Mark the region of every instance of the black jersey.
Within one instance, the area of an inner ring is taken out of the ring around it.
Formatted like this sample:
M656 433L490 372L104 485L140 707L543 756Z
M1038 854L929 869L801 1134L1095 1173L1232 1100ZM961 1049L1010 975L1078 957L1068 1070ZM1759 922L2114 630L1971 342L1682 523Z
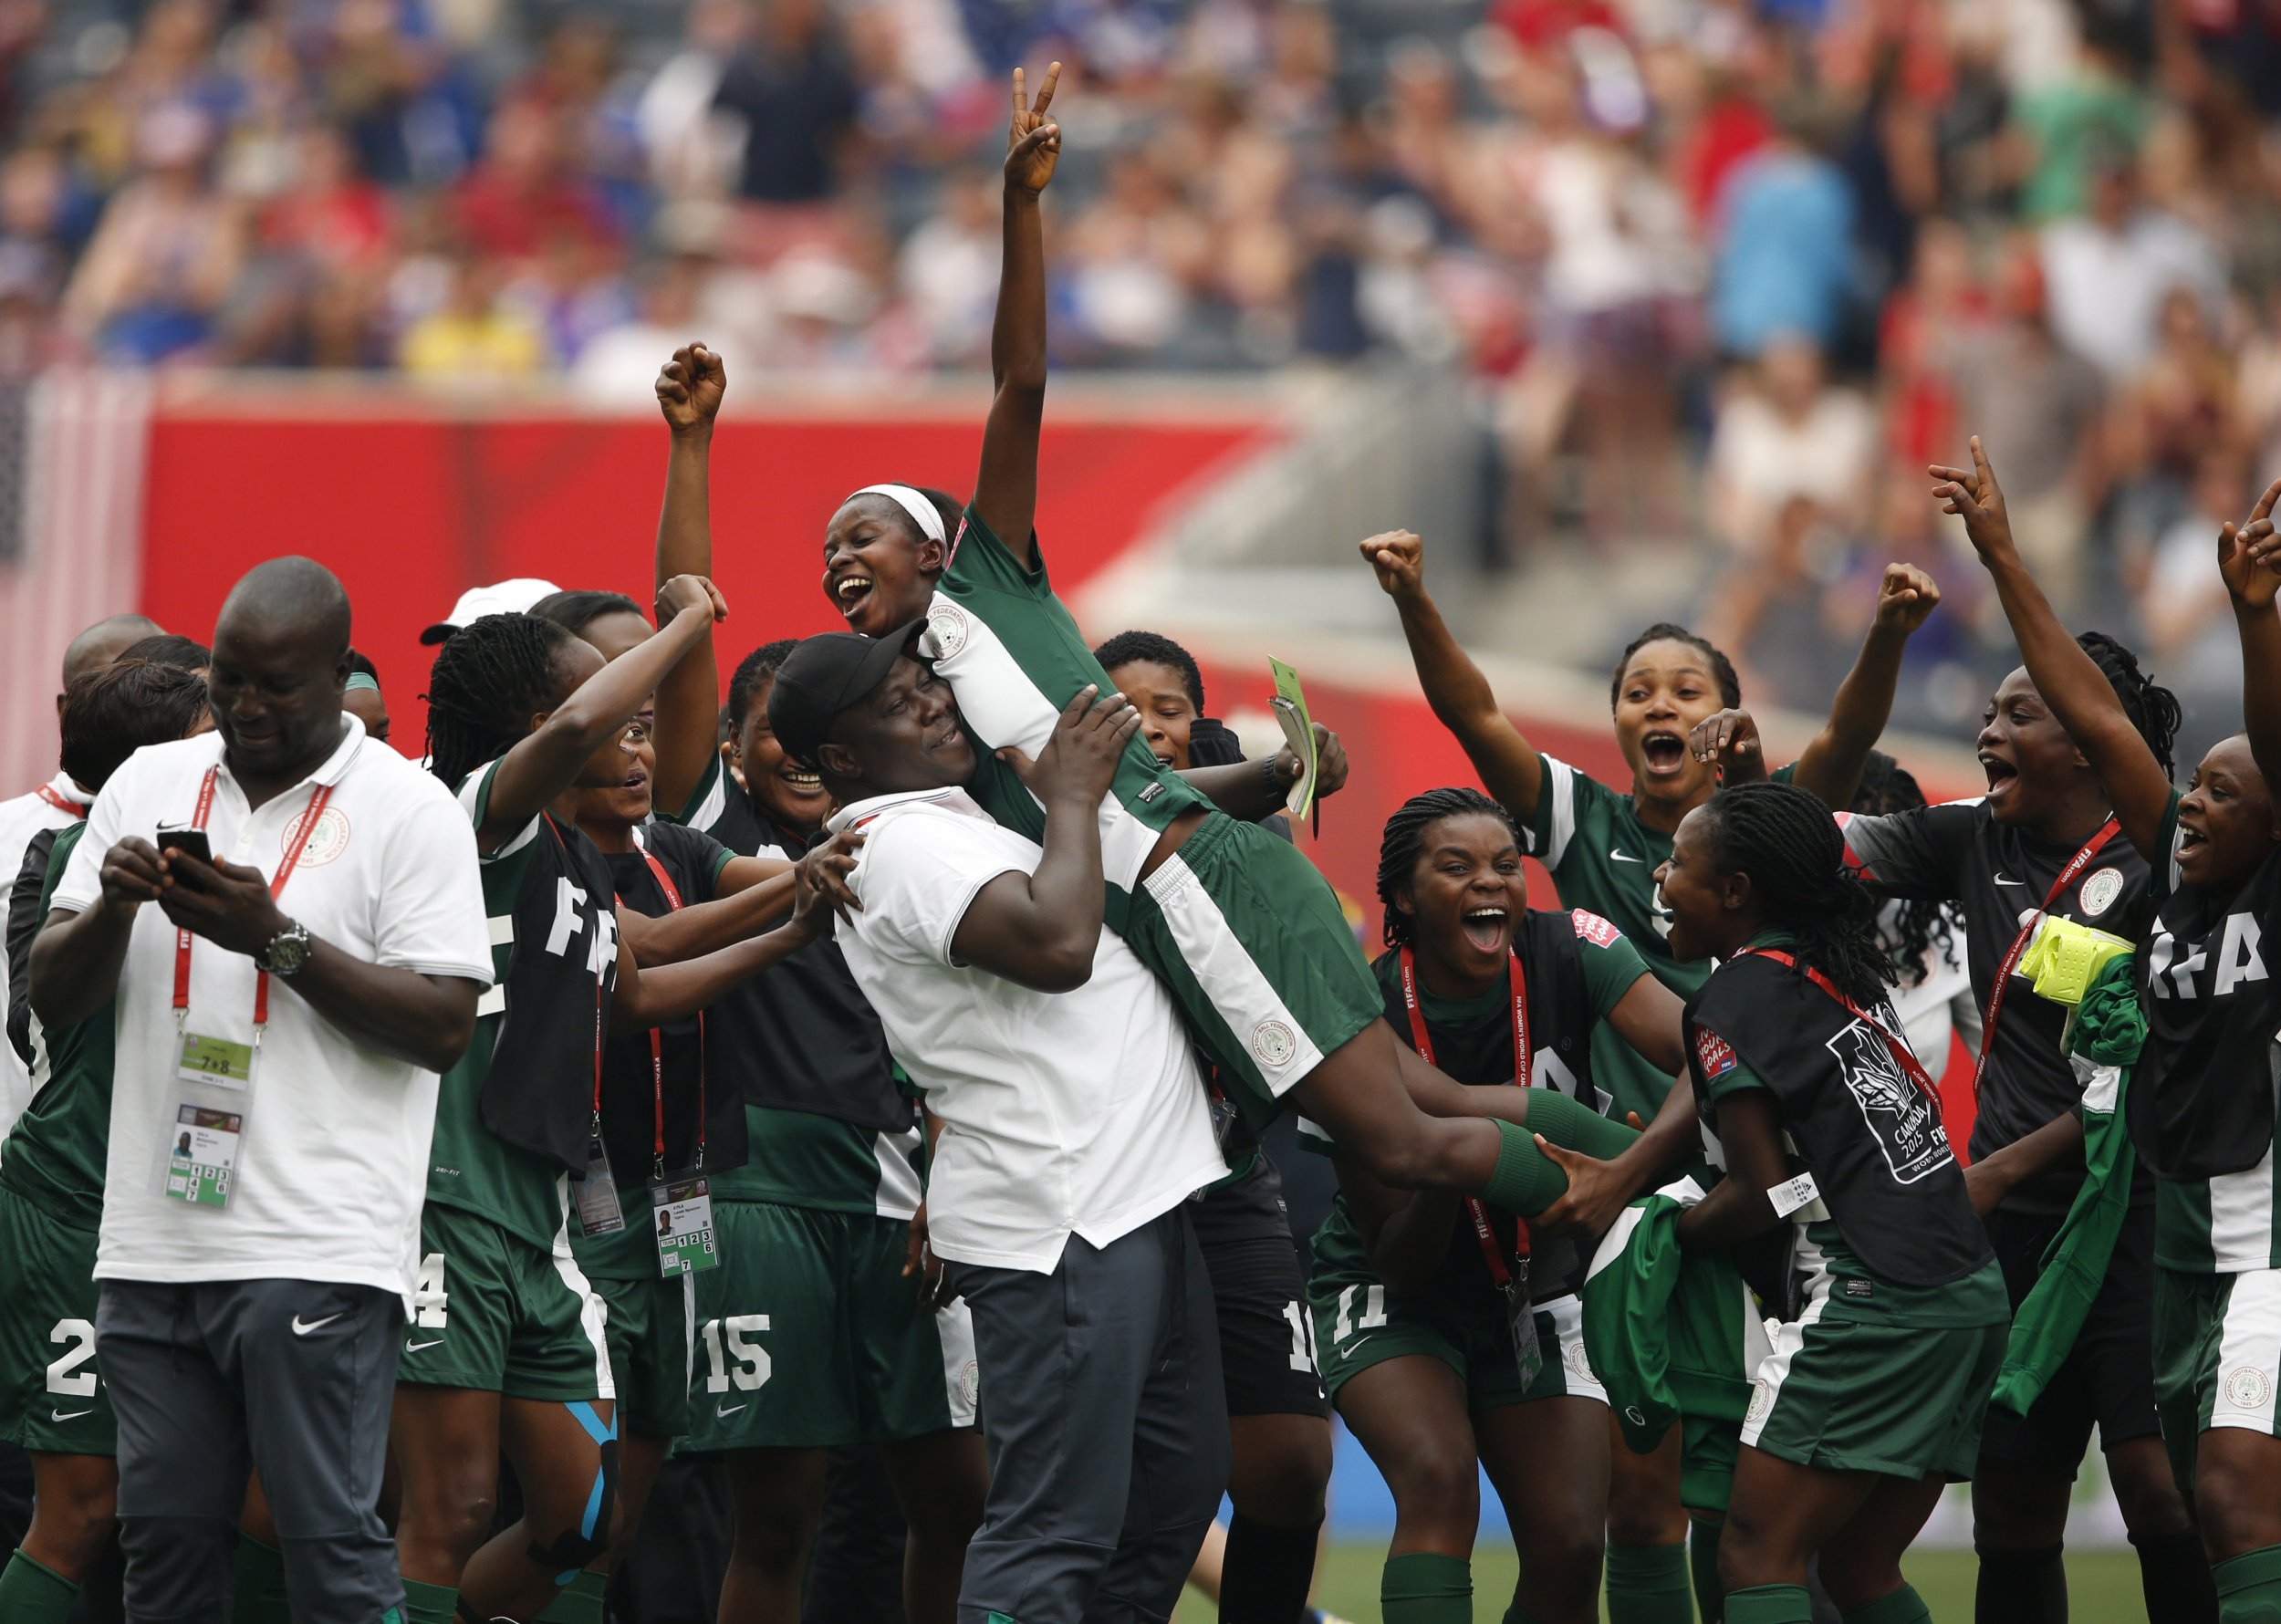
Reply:
M913 1105L896 1082L880 1023L858 987L836 942L828 935L796 951L769 972L734 989L710 1012L718 1036L716 1077L734 1074L745 1103L760 1109L798 1111L828 1117L872 1132L900 1133L915 1122ZM807 847L807 837L766 820L742 786L716 765L699 786L682 820L737 855L798 858Z
M2236 895L2222 900L2202 888L2177 885L2174 853L2178 801L2174 795L2163 828L2171 850L2154 884L2160 905L2138 967L2148 1038L2133 1074L2129 1107L2134 1142L2154 1172L2166 1180L2200 1181L2248 1171L2271 1157L2275 1141L2276 1079L2281 1077L2281 991L2269 973L2267 954L2281 949L2281 852L2270 855Z
M1977 1006L1985 1013L2003 962L2080 848L2047 843L1995 821L1984 802L1974 799L1880 817L1841 816L1849 857L1882 892L1912 900L1956 900L1963 903L1967 961ZM2016 973L2016 961L1995 1031L1982 1037L1986 1046L1970 1152L1982 1158L2078 1108L2082 1088L2062 1047L2067 1008L2033 994L2031 979ZM2147 863L2119 832L2107 842L2045 911L2129 940L2138 939L2153 914ZM2064 1214L2080 1181L2080 1172L2063 1170L2020 1187L2004 1203L2008 1210ZM2141 1176L2136 1199L2151 1199L2151 1184Z
M1750 953L1721 964L1685 1007L1688 1061L1699 1112L1709 1125L1721 1079L1745 1068L1773 1094L1781 1127L1849 1248L1877 1278L1908 1289L1944 1285L1970 1275L1992 1256L1933 1101L1897 1060L1887 1035L1900 1041L1901 1023L1882 999L1863 1018L1795 966Z
M692 1015L660 1026L654 1051L650 1030L612 1033L604 1050L602 1102L603 1137L611 1167L622 1187L639 1183L651 1177L658 1150L659 1086L661 1072L665 1171L676 1171L693 1166L701 1099L704 1109L704 1171L720 1171L741 1164L747 1155L742 1101L734 1085L707 1085L705 1071L711 1057L707 1020ZM637 838L665 870L684 907L715 900L717 877L734 854L706 835L672 824L657 823L637 832ZM636 912L657 918L671 911L669 900L641 851L605 854L619 903Z

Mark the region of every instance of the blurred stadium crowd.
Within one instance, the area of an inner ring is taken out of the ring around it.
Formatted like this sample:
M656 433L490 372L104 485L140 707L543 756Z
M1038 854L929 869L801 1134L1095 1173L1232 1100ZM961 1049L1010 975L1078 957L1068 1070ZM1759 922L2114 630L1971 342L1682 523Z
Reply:
M1700 617L1781 698L1813 703L1858 636L1887 557L1932 562L1944 544L1919 473L1983 430L2005 475L2023 546L2067 612L2142 638L2151 668L2192 697L2234 681L2208 537L2281 463L2281 12L2275 0L0 0L0 375L72 359L372 370L474 383L560 372L585 399L643 402L660 356L697 332L742 367L920 370L983 361L997 262L995 183L1005 68L1062 57L1084 96L1069 129L1054 258L1057 364L1214 370L1412 358L1469 379L1499 494L1492 556L1505 562L1545 538L1700 537L1718 562ZM1943 570L1955 599L1934 630L1961 671L1990 625L1974 570Z

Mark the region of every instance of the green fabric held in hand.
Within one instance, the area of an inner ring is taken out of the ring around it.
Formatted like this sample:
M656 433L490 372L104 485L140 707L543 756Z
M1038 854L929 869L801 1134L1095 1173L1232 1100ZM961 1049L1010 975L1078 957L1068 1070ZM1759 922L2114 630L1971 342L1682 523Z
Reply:
M2093 980L2077 1011L2070 1043L2072 1050L2101 1064L2128 1067L2137 1061L2148 1032L2135 985L2135 955L2126 953L2109 962Z

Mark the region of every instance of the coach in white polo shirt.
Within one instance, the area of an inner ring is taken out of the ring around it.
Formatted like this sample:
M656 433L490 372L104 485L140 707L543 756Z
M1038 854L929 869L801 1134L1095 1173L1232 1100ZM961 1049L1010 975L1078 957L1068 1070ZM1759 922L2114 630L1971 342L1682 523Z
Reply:
M402 1604L392 1545L376 1512L401 1327L408 1316L438 1076L465 1049L492 964L472 829L445 790L341 712L350 609L338 580L312 560L285 557L241 578L217 620L209 682L215 733L138 752L104 786L32 952L30 999L50 1027L81 1020L117 996L117 1059L99 1248L98 1351L119 1421L119 1507L130 1618L156 1620L221 1618L230 1592L235 1519L250 1467L259 1468L276 1522L296 1618L377 1621ZM202 833L214 861L193 855Z
M788 755L817 765L839 808L829 826L867 835L851 882L862 907L837 928L843 954L901 1063L942 1123L926 1192L931 1244L971 1307L980 1373L980 1416L992 1473L983 1525L967 1548L959 1618L1074 1624L1081 1618L1162 1619L1169 1615L1227 1482L1229 1443L1213 1300L1184 1198L1224 1173L1189 1037L1165 989L1103 921L1105 892L1097 810L1139 716L1124 703L1072 703L1026 780L1047 811L1043 848L995 824L962 789L978 765L945 686L904 651L918 627L880 641L843 632L808 639L777 670L768 721Z

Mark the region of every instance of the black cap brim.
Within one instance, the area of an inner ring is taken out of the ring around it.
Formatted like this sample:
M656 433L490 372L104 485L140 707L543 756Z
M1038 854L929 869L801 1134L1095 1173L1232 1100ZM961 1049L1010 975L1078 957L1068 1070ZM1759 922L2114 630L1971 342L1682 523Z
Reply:
M440 621L430 625L420 633L419 641L423 645L433 646L442 644L458 629L453 622Z
M791 653L777 670L767 708L771 729L781 747L795 760L816 766L815 755L837 715L873 693L926 626L924 619L911 621L879 639L860 639L847 633L828 633L811 639ZM814 647L818 652L805 661L802 653ZM811 663L818 668L812 671L801 668Z

